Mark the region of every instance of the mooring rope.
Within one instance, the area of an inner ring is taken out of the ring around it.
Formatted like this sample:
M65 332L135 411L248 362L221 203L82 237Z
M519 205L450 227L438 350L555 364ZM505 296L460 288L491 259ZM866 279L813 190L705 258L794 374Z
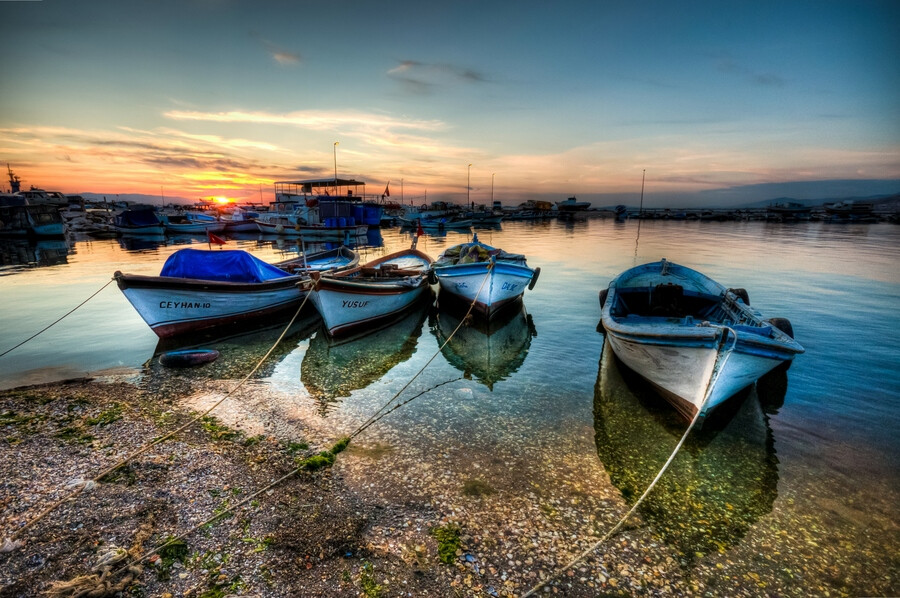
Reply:
M36 517L11 534L8 539L4 542L4 546L10 546L26 530L41 520L64 503L76 497L86 489L91 488L103 478L155 446L171 438L175 435L198 421L210 413L243 385L262 365L283 339L301 312L306 303L310 293L308 292L292 318L273 345L250 372L220 399L205 411L169 433L144 445L91 479L78 484L74 490L48 507Z
M474 306L480 293L490 276L493 264L490 263L485 276L465 316L437 351L415 375L386 403L348 437L344 446L370 426L394 411L436 388L463 379L459 377L439 383L418 393L388 409L387 408L427 367L436 357L466 321ZM124 572L133 571L137 565L162 549L189 536L198 529L232 512L253 500L261 494L275 487L305 469L302 463L286 474L253 493L238 503L225 509L193 527L146 552L144 554L113 572L106 572L104 579L110 579ZM201 417L202 415L170 434L169 437ZM122 464L118 464L94 480L101 478ZM252 375L252 371L242 382L228 393L230 394L235 390ZM74 493L59 503L64 502L85 488L83 486ZM225 396L205 413L210 412L228 396ZM271 352L271 349L257 366L256 370ZM282 333L272 350L276 347L285 333ZM285 331L293 324L294 318ZM296 314L300 314L303 304ZM29 522L29 526L38 520ZM140 453L135 452L130 458ZM315 288L317 280L313 282ZM332 455L337 451L333 449Z
M91 480L81 484L70 494L53 505L13 534L10 540L5 541L4 546L9 545L11 550L15 548L17 543L11 542L26 529L32 526L63 503L74 498L86 488L91 487L102 478L152 447L166 440L197 421L212 411L249 379L268 357L281 341L296 319L310 295L308 292L293 318L272 347L247 376L218 401L206 411L168 434L147 444ZM465 316L437 351L416 374L411 380L371 417L348 437L333 448L330 452L332 456L347 446L350 440L387 415L421 396L439 387L463 379L459 377L439 383L387 409L390 404L425 370L463 325L473 309L479 295L491 274L493 263L489 263L485 276ZM304 469L304 465L300 464L285 475L275 480L238 503L216 514L179 535L155 547L112 573L107 568L96 590L106 595L104 583L108 586L112 582L106 581L121 573L141 571L135 566L167 546L185 538L200 528L247 504L261 494L280 484ZM89 576L82 579L76 577L77 582L93 583L93 578ZM63 583L63 586L79 587L75 585Z
M556 570L551 576L537 584L524 594L520 598L528 598L552 581L565 571L573 567L604 543L618 531L624 523L637 509L642 502L651 491L672 462L702 413L702 406L697 412L670 456L651 483L629 511L601 538L578 555L563 567Z
M652 490L673 461L685 441L699 419L710 397L714 381L722 367L715 368L708 381L704 399L690 423L669 457L650 484L628 512L601 538L578 555L564 566L555 570L550 577L543 580L520 597L528 598L555 579L565 571L573 567L599 547L617 532L625 522L637 509ZM737 334L732 328L725 326L719 326L721 330L730 331L734 334L735 339L731 347L724 352L723 357L726 361L737 344ZM727 331L719 342L719 353L723 349L728 337Z
M102 291L116 279L111 279L104 284L104 285L75 307L65 314L41 330L9 349L1 353L0 352L0 357L2 357L35 338L68 316L81 307Z
M457 332L466 322L473 309L482 290L487 281L490 277L493 266L493 262L488 262L487 271L465 315L456 327L444 342L412 378L366 421L350 434L349 438L352 439L384 416L395 409L382 413L405 390L412 384L442 351Z

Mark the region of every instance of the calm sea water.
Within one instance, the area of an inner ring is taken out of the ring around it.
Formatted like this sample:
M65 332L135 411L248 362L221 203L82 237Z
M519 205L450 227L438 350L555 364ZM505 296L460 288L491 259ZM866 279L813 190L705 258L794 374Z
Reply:
M758 583L857 594L897 592L898 455L900 451L900 226L868 225L674 222L644 221L622 223L592 218L584 222L504 223L501 228L477 231L480 241L527 255L530 266L542 268L536 289L526 292L524 306L493 327L464 327L425 371L409 392L440 386L394 412L371 429L371 441L400 447L390 475L402 475L405 484L435 466L451 476L487 478L507 501L532 498L539 479L545 491L597 479L628 505L633 503L675 445L684 426L670 408L604 350L604 336L596 330L599 317L598 291L623 269L663 257L704 272L726 286L747 288L752 305L767 317L787 317L805 350L782 379L772 379L745 394L687 443L669 475L670 483L654 494L640 512L656 536L684 558L688 569L710 551L754 562L753 575L733 582L746 590ZM321 331L314 311L304 316L264 369L256 386L293 401L282 412L301 413L327 435L347 432L373 413L427 363L458 322L455 315L422 308L391 327L352 342L330 343ZM0 273L0 353L46 326L106 284L114 271L156 275L166 257L184 244L134 246L115 240L79 240L56 246L8 248L3 255L47 265L4 266ZM157 340L113 283L61 323L0 359L0 388L99 372L132 375L138 382L173 375L154 363ZM223 353L219 361L189 375L225 380L236 379L264 354L280 331L211 343ZM228 243L272 262L295 254L291 244L250 237ZM410 244L410 235L397 229L383 229L362 252L366 261ZM444 237L423 236L418 247L433 256L471 236L450 231ZM436 496L447 490L439 481L415 489ZM756 559L765 550L777 550L778 558ZM590 532L575 526L565 532L576 535Z

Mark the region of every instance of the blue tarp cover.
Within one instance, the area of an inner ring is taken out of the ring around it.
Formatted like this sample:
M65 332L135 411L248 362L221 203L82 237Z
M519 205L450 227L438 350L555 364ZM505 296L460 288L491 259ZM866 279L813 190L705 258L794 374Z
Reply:
M233 282L256 283L291 276L291 274L258 259L249 253L239 250L220 250L214 251L191 249L182 249L172 254L164 264L160 276L169 277Z
M155 225L161 222L155 211L151 209L139 209L137 210L126 210L116 216L116 224L120 226L132 226Z

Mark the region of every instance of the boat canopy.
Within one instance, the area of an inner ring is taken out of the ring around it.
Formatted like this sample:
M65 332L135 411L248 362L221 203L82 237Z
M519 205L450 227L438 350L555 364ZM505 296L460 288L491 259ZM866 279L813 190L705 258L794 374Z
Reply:
M331 178L327 179L317 179L293 181L284 181L274 182L276 193L303 194L321 194L328 195L329 190L333 191L337 189L344 188L348 189L352 187L356 191L360 185L365 187L365 182L352 179Z
M164 264L160 276L165 277L184 278L231 282L256 283L291 276L291 274L260 260L249 253L241 250L219 250L215 251L191 249L182 249L172 254Z

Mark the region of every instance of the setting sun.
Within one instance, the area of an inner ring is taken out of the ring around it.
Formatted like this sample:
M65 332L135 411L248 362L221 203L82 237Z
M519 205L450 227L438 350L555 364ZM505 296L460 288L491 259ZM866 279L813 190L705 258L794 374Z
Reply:
M222 204L226 204L230 203L230 201L227 197L223 197L219 196L221 197L215 197L214 200L217 203Z

